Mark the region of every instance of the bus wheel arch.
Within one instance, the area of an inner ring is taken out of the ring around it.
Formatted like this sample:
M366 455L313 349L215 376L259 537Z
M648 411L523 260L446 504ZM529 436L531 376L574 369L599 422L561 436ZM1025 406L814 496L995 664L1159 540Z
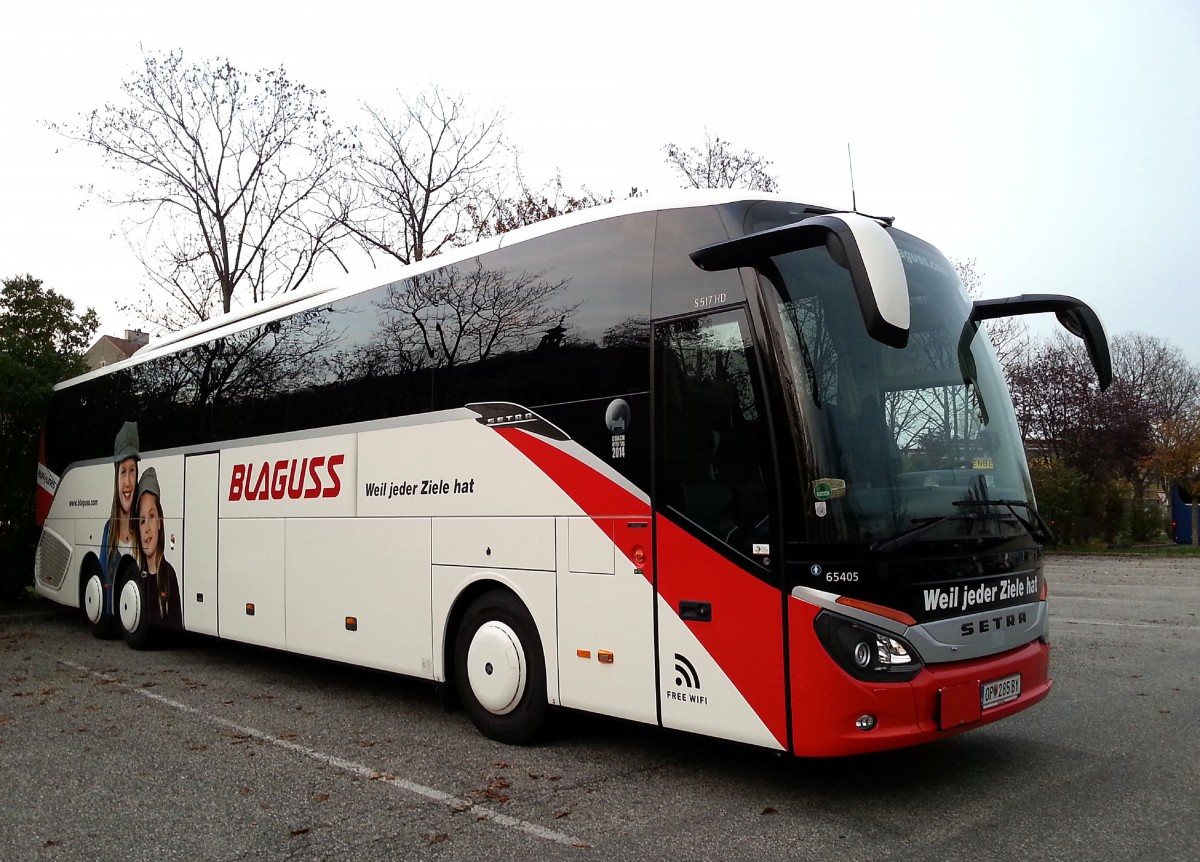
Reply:
M446 666L452 668L454 689L476 727L489 738L511 744L523 744L535 738L543 726L549 709L545 663L540 636L532 615L522 600L512 591L493 582L485 582L456 605L449 633L453 638L452 653Z
M490 578L483 578L469 584L454 598L443 629L442 662L444 681L440 688L440 694L444 705L448 712L462 707L457 690L455 667L455 646L456 638L466 612L477 598L491 590L512 590L507 585Z

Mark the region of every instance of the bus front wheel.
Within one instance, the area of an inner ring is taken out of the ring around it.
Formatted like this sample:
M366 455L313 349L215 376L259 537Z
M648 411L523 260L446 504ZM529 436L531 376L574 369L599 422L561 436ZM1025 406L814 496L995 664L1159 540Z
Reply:
M99 564L92 561L84 570L80 584L79 606L81 617L93 635L98 638L108 638L113 636L113 620L106 607L106 592Z
M514 594L495 589L475 599L466 612L458 629L455 642L455 681L463 704L477 728L489 738L510 744L523 744L534 738L543 726L548 709L544 658L535 625L527 609Z

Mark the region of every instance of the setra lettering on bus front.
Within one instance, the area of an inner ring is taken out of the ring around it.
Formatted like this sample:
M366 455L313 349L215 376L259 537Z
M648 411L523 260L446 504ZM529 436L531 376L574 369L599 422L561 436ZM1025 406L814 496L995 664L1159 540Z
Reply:
M961 624L960 628L961 636L966 637L1001 630L1019 625L1023 625L1028 621L1027 612L1021 611L1016 613L992 616Z

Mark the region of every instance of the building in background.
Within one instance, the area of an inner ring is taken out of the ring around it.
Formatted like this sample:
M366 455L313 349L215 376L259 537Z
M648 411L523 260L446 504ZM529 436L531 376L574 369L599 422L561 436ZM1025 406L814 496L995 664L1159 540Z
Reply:
M84 355L85 363L90 371L128 358L140 349L148 345L150 335L142 330L126 330L124 338L108 335L101 335Z

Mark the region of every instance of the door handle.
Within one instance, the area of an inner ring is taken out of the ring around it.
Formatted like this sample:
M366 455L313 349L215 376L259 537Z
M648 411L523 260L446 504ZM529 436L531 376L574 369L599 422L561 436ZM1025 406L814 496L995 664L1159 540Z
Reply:
M682 620L686 620L704 622L710 622L712 618L712 610L710 602L681 600L679 603L679 615Z

